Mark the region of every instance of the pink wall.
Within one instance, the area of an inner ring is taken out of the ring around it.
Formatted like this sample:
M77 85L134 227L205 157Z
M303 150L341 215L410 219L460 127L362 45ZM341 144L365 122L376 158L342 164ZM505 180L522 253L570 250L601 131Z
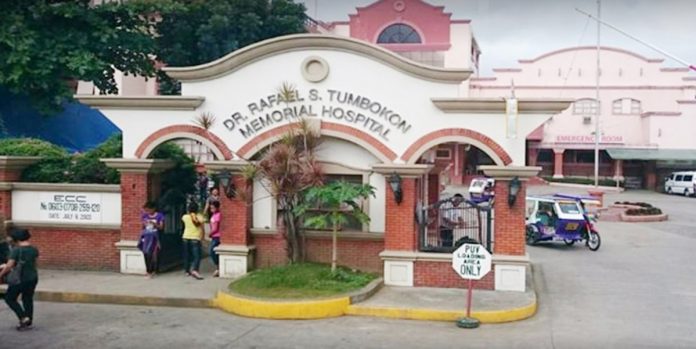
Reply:
M375 43L380 33L388 26L395 23L403 23L412 26L420 35L423 43L429 45L439 44L450 45L450 20L451 14L443 11L444 7L431 5L419 0L382 0L365 7L357 7L357 14L350 15L350 36L359 39Z
M693 100L696 93L696 82L686 78L688 73L682 69L665 68L661 59L649 59L628 51L614 48L603 48L600 57L602 69L600 80L600 91L601 109L600 123L604 138L600 148L629 147L674 148L696 148L696 137L690 136L686 130L696 130L696 105L678 103L679 100ZM594 47L581 47L551 52L531 60L519 60L519 65L511 69L497 69L493 78L472 79L470 87L471 96L492 97L509 95L511 81L514 81L515 95L521 98L569 98L578 99L595 97L596 52ZM590 125L583 122L583 115L574 115L572 107L546 122L540 147L578 149L593 147L594 119ZM613 100L631 98L641 102L641 113L629 115L615 114L612 107ZM585 136L576 142L567 136Z

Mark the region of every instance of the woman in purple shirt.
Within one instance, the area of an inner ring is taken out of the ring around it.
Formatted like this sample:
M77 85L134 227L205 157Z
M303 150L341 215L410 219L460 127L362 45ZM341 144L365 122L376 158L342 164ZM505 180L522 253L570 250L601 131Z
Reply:
M158 257L160 249L159 234L164 228L164 215L161 213L156 211L156 207L153 202L149 202L144 205L143 210L144 211L141 217L142 229L143 229L138 243L138 247L142 252L144 256L147 275L148 278L152 278L157 271L158 263Z

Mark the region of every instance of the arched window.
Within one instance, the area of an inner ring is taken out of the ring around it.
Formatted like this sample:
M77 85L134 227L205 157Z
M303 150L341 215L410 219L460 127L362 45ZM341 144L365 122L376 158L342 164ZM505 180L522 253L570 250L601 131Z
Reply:
M414 28L408 25L404 24L392 24L383 30L380 34L377 40L377 43L382 44L417 44L422 42L421 38Z
M612 104L612 108L613 114L624 115L635 115L641 113L641 101L629 98L622 98L620 99L614 100Z
M578 115L585 115L589 116L597 114L598 102L594 99L581 99L574 102L573 107L573 114Z

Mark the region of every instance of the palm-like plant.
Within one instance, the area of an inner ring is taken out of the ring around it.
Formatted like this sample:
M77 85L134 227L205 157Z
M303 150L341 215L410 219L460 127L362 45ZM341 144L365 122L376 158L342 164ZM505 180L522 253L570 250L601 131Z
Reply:
M369 198L369 196L375 196L374 192L375 188L368 184L359 185L342 181L337 181L321 186L311 188L306 192L304 204L297 208L298 215L305 215L307 211L313 207L322 213L308 217L304 220L304 226L321 229L332 228L332 255L331 270L335 273L337 260L337 238L339 227L347 223L349 218L353 217L363 224L367 223L371 220L368 215L362 211L360 201Z
M244 171L247 180L262 179L267 186L268 191L277 201L282 216L288 243L288 257L293 262L297 262L301 255L299 240L300 221L296 209L302 204L304 192L310 188L322 184L322 169L315 156L315 152L320 142L319 134L312 130L307 122L303 120L293 126L291 130L278 142L272 145L268 149L252 167Z

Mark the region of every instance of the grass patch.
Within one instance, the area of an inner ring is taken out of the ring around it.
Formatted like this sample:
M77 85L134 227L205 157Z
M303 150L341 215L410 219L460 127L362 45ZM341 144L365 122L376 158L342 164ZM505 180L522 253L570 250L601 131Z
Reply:
M267 298L316 298L342 294L360 289L376 278L374 274L361 272L339 267L333 275L329 265L310 263L299 263L283 266L279 266L255 271L238 280L231 283L229 289L236 293L247 296Z

